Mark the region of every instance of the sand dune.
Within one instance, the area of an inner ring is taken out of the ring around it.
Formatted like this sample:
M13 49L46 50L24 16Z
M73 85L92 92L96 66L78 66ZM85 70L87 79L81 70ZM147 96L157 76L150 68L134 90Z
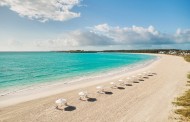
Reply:
M158 122L175 121L173 113L173 109L175 108L171 103L174 99L174 98L185 90L185 85L187 80L186 75L190 70L190 64L184 61L182 57L162 55L159 56L163 57L158 61L147 67L129 74L131 75L136 74L143 71L150 70L155 74L146 78L138 83L133 83L132 86L120 86L124 89L111 89L109 82L114 81L119 79L110 79L110 81L102 83L96 82L100 84L91 83L91 85L81 85L75 89L51 96L30 101L7 107L0 110L0 121L8 121L12 122L16 121L20 121L27 122L25 121L54 122L89 122L93 121L104 122L116 122L120 121L127 122ZM73 107L66 108L67 111L56 110L54 102L58 98L65 98L68 100L68 104ZM78 92L82 90L88 90L90 98L95 98L88 101L80 101L79 99ZM108 87L105 89L111 93L109 94L97 94L95 87L98 85L102 85ZM126 76L122 76L121 78L126 78Z

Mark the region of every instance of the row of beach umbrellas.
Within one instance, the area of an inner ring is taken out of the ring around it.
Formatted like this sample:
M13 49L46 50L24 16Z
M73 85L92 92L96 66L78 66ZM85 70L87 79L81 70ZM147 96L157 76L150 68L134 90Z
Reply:
M130 77L128 77L125 79L119 79L118 81L114 82L110 82L111 86L111 88L117 88L119 83L119 85L132 85L132 83L138 82L139 79L142 79L149 76L150 75L154 74L149 71L147 72L145 72L137 74L136 76L134 75ZM56 108L61 108L63 106L68 106L67 101L67 100L63 98L59 98L61 99L57 99L55 102L56 106ZM87 99L88 97L88 92L86 91L81 91L77 94L79 95L79 100L82 100L83 101ZM97 86L96 89L97 89L97 93L104 94L105 90L104 91L104 86Z

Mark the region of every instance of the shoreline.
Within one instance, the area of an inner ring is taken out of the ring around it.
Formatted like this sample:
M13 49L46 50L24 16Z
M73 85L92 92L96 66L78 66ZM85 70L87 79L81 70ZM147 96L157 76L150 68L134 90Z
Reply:
M158 55L162 57L161 59L144 68L127 74L130 76L145 71L152 70L150 71L156 75L149 76L142 81L139 81L139 83L133 83L132 86L120 86L124 89L115 89L111 88L110 82L115 81L126 78L127 76L126 74L116 77L112 77L108 80L104 82L101 78L100 81L81 84L81 82L73 87L67 83L68 89L63 92L53 95L49 95L45 97L21 103L0 109L0 121L8 121L15 122L19 121L23 122L28 121L34 121L38 122L47 121L59 121L57 122L66 121L88 122L91 121L102 121L106 122L115 121L125 121L134 122L145 121L149 122L156 121L173 122L177 121L173 109L175 107L172 103L175 97L184 92L186 85L187 78L186 73L190 71L190 64L185 61L182 57L166 55ZM58 98L63 98L67 99L69 105L75 107L75 109L69 109L69 111L63 110L55 110L55 100L60 99ZM79 99L78 92L83 91L88 91L90 99L94 97L95 101L80 101ZM106 91L113 93L111 94L98 94L96 90L97 85L105 86Z
M151 55L156 56L155 58L140 62L130 65L112 69L113 71L110 70L103 73L102 71L99 73L95 73L94 77L93 74L94 74L93 72L90 76L82 77L78 77L74 78L71 80L66 80L66 82L59 82L63 80L59 80L59 81L52 83L44 83L36 84L32 86L21 88L23 89L18 89L14 91L2 94L1 92L0 101L0 108L2 108L28 101L46 97L64 92L81 88L84 86L89 86L92 84L97 84L106 82L110 81L114 81L116 79L120 77L126 76L130 76L129 75L139 71L139 70L143 70L145 69L159 60L160 60L161 57L155 54L145 54L147 55ZM137 54L141 54L143 53L139 53ZM112 77L114 78L109 78ZM90 82L88 81L91 80Z

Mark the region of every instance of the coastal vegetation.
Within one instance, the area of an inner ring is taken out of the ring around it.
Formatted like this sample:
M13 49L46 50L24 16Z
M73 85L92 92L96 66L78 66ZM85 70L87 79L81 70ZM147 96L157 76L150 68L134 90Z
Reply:
M172 49L141 49L137 50L108 50L98 51L94 51L78 50L74 50L60 51L55 51L58 52L75 53L91 53L106 52L114 52L129 53L153 53L168 54L175 55L179 55L183 56L190 55L190 50L186 50Z
M175 102L173 102L173 104L179 107L179 108L175 110L175 113L181 115L181 118L179 119L190 121L190 89L189 89L181 96L176 98ZM186 61L189 62L190 62L190 55L185 55L187 56L183 56ZM190 82L188 79L187 84L186 86L190 86ZM187 73L187 78L190 79L190 72L188 75Z
M188 62L190 62L190 55L186 55L185 57L184 55L184 59Z
M176 112L174 113L181 115L181 119L183 120L187 120L190 121L190 89L186 91L185 94L177 98L175 102L172 102L176 105L180 107L174 111Z
M172 103L178 107L175 111L176 114L181 115L180 118L182 121L190 121L190 89L189 89L181 96L176 98L175 102ZM190 81L187 81L187 86L190 86ZM190 72L187 76L188 79L190 79Z

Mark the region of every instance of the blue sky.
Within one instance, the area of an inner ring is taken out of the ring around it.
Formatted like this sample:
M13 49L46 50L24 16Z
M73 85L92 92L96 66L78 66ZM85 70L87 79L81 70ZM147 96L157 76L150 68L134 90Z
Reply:
M16 0L1 0L0 3L0 51L37 50L61 50L80 49L91 50L114 49L133 49L156 48L169 48L190 49L190 16L188 15L190 10L190 0L113 0L46 0L44 4L44 0Z

